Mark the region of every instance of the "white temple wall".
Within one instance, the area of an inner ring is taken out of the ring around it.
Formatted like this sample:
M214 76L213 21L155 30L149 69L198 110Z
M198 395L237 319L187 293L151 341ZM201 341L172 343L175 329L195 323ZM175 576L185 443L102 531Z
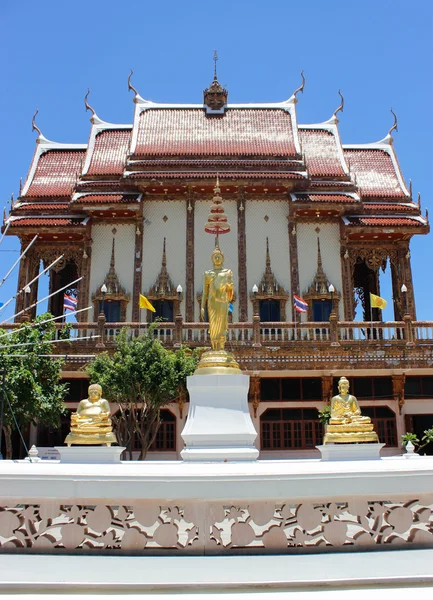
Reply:
M186 205L185 201L144 201L143 206L143 240L142 263L142 294L146 295L155 282L161 270L164 238L166 238L166 247L167 269L175 288L180 284L185 292L186 288ZM182 302L181 311L185 318L185 302ZM145 311L141 311L143 320Z
M134 266L135 228L134 224L95 224L92 228L92 256L90 276L89 303L91 305L91 296L95 293L97 288L104 282L105 277L109 270L110 265L113 237L115 238L115 269L119 279L120 283L130 295L130 300L127 307L126 316L127 321L132 321L132 301ZM113 228L116 228L116 234L113 236Z
M344 315L342 296L343 292L341 268L340 247L340 232L338 223L323 223L313 222L311 223L299 223L297 226L297 237L300 293L301 297L311 284L317 271L317 239L319 236L323 268L329 282L333 284L336 289L341 295L341 299L339 305L340 320ZM302 314L302 320L307 321L307 314ZM315 231L317 227L321 228L319 234Z
M265 271L266 265L266 238L269 238L269 248L272 270L280 285L284 287L289 296L286 308L286 319L291 320L291 309L290 296L291 292L290 269L290 257L288 235L288 203L279 201L264 201L246 200L245 205L246 254L247 260L247 287L249 296L254 284L259 284ZM252 321L253 311L252 302L248 301L248 320Z
M215 237L205 232L204 228L209 216L211 203L208 201L197 201L195 206L194 249L195 249L194 264L195 268L194 279L195 290L194 307L194 320L199 322L199 307L196 299L197 293L202 292L203 285L202 280L203 273L212 267L211 255L215 246ZM225 267L231 269L233 273L235 284L236 299L234 303L233 318L233 322L239 321L238 266L238 248L237 225L237 206L235 201L228 201L224 199L223 202L226 215L231 226L231 231L227 234L220 236L220 246L225 258Z

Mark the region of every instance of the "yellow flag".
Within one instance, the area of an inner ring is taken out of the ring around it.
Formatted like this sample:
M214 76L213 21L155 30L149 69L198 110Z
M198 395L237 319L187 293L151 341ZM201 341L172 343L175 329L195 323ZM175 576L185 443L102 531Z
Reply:
M146 297L140 294L139 301L139 307L140 309L143 308L151 310L152 312L156 312L156 310L150 302Z
M374 308L385 309L387 305L387 301L379 296L370 293L370 299L371 307Z

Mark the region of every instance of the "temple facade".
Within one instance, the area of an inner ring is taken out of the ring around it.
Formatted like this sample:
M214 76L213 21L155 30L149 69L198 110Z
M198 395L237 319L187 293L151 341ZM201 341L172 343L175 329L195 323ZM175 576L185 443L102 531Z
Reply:
M49 141L39 132L28 176L3 225L3 232L20 237L23 250L37 233L38 238L20 265L18 292L44 268L63 255L50 272L50 293L61 290L50 298L48 308L57 317L63 313L63 289L78 300L77 309L92 308L77 315L72 334L80 339L69 347L63 375L71 383L68 404L72 410L86 393L85 365L98 351L115 348L115 336L121 327L143 332L155 316L163 319L156 334L166 346L209 346L207 326L199 320L203 273L209 266L214 239L203 232L213 196L220 194L232 231L220 239L226 265L232 269L236 283L228 345L242 369L251 376L250 401L262 458L312 456L324 432L316 414L335 394L337 377L346 375L364 413L371 417L389 454L400 453L399 438L406 431L422 432L433 425L433 322L417 322L409 243L413 235L429 233L429 225L402 174L393 145L392 128L383 140L369 144L342 144L338 127L340 106L327 122L299 125L296 110L300 88L286 101L267 104L232 104L216 76L198 105L160 104L144 100L134 88L134 115L130 125L102 122L93 109L88 144L62 144ZM188 410L188 398L175 401L164 410L163 422L150 457L176 458L184 445L180 436ZM381 310L370 306L370 293L380 296L382 276L392 278L394 322L382 322ZM25 310L39 299L36 281L28 294L17 294L16 322L34 317L35 309ZM64 440L65 434L33 429L30 442L50 447ZM156 314L139 308L139 296L143 293L156 308ZM306 313L294 311L294 295L307 302Z

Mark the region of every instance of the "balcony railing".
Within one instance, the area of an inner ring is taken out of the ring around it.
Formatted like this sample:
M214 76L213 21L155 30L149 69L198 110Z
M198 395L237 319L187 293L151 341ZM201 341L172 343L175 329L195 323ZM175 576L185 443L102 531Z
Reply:
M315 345L322 346L343 346L347 344L363 347L371 344L405 346L433 344L433 321L412 321L407 314L402 322L355 322L337 321L336 316L332 314L329 322L261 322L256 315L251 322L237 322L229 325L227 347L255 346L282 347ZM149 323L124 322L108 323L100 316L98 322L72 323L70 337L79 340L83 338L79 346L102 348L115 346L117 334L125 327L132 338L148 331ZM210 346L208 323L199 322L185 323L181 316L177 316L175 322L164 322L158 323L154 332L155 337L167 346L179 346L183 344L193 347ZM23 325L19 323L0 325L0 329L13 330ZM59 332L64 325L57 323L56 328Z

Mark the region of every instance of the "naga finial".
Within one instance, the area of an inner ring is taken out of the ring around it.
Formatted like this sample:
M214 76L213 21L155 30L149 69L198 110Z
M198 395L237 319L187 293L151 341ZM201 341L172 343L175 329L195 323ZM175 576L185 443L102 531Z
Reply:
M135 87L131 84L131 78L133 74L134 73L132 68L128 77L128 89L129 91L133 91L136 97L139 96L138 92Z
M214 81L217 81L217 63L218 57L217 50L214 50L213 61L214 59Z
M90 93L90 88L88 88L86 95L85 94L84 100L86 111L90 110L92 113L92 117L96 115L96 111L90 106L87 100L88 97Z
M390 129L388 133L388 136L391 136L393 130L398 131L398 122L397 117L391 106L390 110L394 117L394 123Z
M37 131L40 137L41 135L42 137L42 133L41 131L36 124L35 119L38 113L38 108L37 108L32 118L32 131Z
M294 91L293 95L296 99L297 94L300 92L302 92L303 93L305 85L306 80L304 76L304 70L301 71L302 82L301 86Z
M343 112L344 106L344 98L342 94L341 93L340 88L338 91L339 96L340 94L341 102L337 109L334 111L333 116L335 118L337 118L337 113L341 111L342 112Z

